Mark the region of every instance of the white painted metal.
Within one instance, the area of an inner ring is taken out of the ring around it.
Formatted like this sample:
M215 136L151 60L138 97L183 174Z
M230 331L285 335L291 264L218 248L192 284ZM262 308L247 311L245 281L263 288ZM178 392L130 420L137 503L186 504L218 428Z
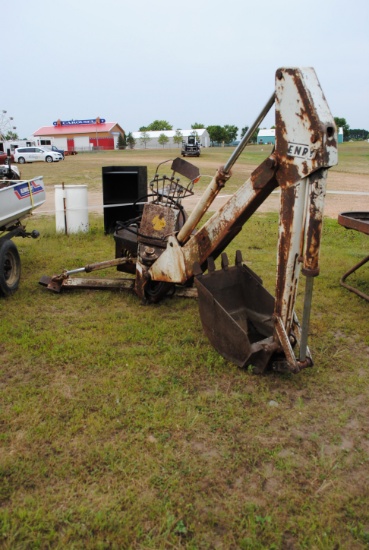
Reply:
M32 212L36 208L40 206L44 203L46 198L44 184L42 176L29 180L22 180L13 182L8 186L0 189L0 228L23 218Z

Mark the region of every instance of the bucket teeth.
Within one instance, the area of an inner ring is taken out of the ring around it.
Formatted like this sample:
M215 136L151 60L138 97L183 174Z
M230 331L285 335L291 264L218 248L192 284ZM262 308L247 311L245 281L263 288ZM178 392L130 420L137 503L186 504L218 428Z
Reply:
M208 271L209 273L213 273L215 270L215 263L213 257L210 256L208 259L207 264L208 262Z
M221 256L221 266L223 270L227 270L229 265L229 262L228 257L226 253L222 253Z
M238 250L236 251L235 264L237 266L241 266L243 262L242 254L240 250Z

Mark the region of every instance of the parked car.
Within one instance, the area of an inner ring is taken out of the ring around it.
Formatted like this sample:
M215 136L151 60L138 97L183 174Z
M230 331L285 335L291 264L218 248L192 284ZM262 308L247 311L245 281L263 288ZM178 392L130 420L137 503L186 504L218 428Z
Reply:
M64 150L60 149L59 149L54 145L50 147L47 148L50 149L52 151L56 152L61 154L63 158L64 161L65 157L65 153Z
M23 164L29 162L44 161L49 162L57 162L63 159L62 155L54 151L49 150L45 148L37 147L20 147L15 150L14 155L14 159L16 163Z
M0 151L0 165L8 164L7 163L7 153L2 151ZM11 154L11 162L14 162L14 156L15 155Z

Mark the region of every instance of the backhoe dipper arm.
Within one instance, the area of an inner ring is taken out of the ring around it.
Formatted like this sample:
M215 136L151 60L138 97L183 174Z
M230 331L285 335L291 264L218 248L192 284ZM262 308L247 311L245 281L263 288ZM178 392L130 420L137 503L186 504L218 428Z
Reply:
M282 68L276 71L275 97L276 135L275 149L270 157L263 162L229 200L194 234L183 243L174 236L168 238L167 248L148 270L152 280L184 284L194 273L194 264L200 265L203 271L207 266L208 259L217 257L239 232L244 224L276 187L280 188L281 194L275 299L265 293L259 296L265 310L262 316L258 313L257 301L243 310L244 319L240 322L237 310L240 299L234 300L227 285L234 275L224 275L221 284L215 284L217 272L208 275L203 293L210 313L200 309L204 325L212 325L207 334L218 351L239 365L256 364L263 370L273 355L280 353L284 355L281 368L296 372L311 364L310 353L306 344L311 304L312 280L319 272L319 253L323 214L327 169L337 163L337 136L335 123L313 68ZM229 349L236 346L226 342L223 333L210 318L219 314L219 324L227 325L234 322L233 333L239 330L240 334L236 340L238 346L243 337L248 341L240 353ZM307 278L303 322L301 329L294 311L299 277L301 269ZM258 293L259 283L254 281L252 290L244 291L243 297L247 302L249 292ZM300 344L300 358L296 359L292 348L296 341ZM213 307L212 302L221 304L224 299L225 304ZM242 269L238 261L233 269ZM246 277L258 277L249 272ZM238 289L242 286L239 280Z
M274 153L261 164L237 191L203 226L196 234L192 236L182 245L175 236L169 238L167 248L149 270L152 280L180 283L186 282L193 274L194 261L203 266L209 256L217 257L239 232L244 224L277 186L282 189L279 254L280 258L277 284L281 298L281 289L284 285L284 272L290 268L291 258L297 253L299 258L302 253L301 235L304 235L307 184L300 182L319 169L331 167L337 163L336 131L335 124L314 71L311 67L306 69L279 69L276 74L276 144ZM314 227L316 208L313 204L310 225Z

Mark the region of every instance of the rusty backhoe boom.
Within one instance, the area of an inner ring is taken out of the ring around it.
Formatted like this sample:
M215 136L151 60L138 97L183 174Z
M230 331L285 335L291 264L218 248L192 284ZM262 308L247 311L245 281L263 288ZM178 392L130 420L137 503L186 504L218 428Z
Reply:
M214 259L221 254L242 228L245 223L275 188L279 188L281 194L277 272L275 296L272 307L263 290L262 294L254 305L253 316L258 313L258 302L265 300L269 303L268 309L269 321L265 321L266 330L253 334L252 339L258 338L252 343L248 342L246 352L236 359L241 340L250 340L250 313L245 306L244 320L235 322L246 327L245 334L238 336L238 342L224 343L224 330L228 322L229 306L221 300L232 291L225 291L225 272L230 272L228 266L219 273L220 302L226 318L219 318L217 328L214 321L215 314L210 304L217 292L216 271L207 276L197 274L196 283L199 289L200 315L202 310L203 326L213 344L226 357L243 366L255 362L261 371L267 366L273 356L280 356L274 362L275 368L297 371L311 363L310 354L306 342L312 291L312 280L319 272L319 254L327 169L337 163L337 138L335 124L315 73L313 69L282 68L276 72L275 103L276 142L274 151L252 174L249 180L195 233L188 237L183 230L177 235L169 235L166 249L152 265L147 270L149 280L183 284L194 275L195 265L201 266L202 273L207 267L209 257ZM307 278L304 320L304 325L301 330L294 311L298 282L301 269ZM207 277L212 280L210 296L203 297L200 290ZM292 348L297 341L300 345L300 357L296 358ZM259 348L261 340L263 349L256 354L248 349L253 346ZM217 171L223 185L228 175L226 171L222 177ZM246 297L241 293L236 300L238 304ZM242 265L236 265L234 270L242 270ZM236 284L232 293L237 294ZM256 287L249 292L256 293Z

